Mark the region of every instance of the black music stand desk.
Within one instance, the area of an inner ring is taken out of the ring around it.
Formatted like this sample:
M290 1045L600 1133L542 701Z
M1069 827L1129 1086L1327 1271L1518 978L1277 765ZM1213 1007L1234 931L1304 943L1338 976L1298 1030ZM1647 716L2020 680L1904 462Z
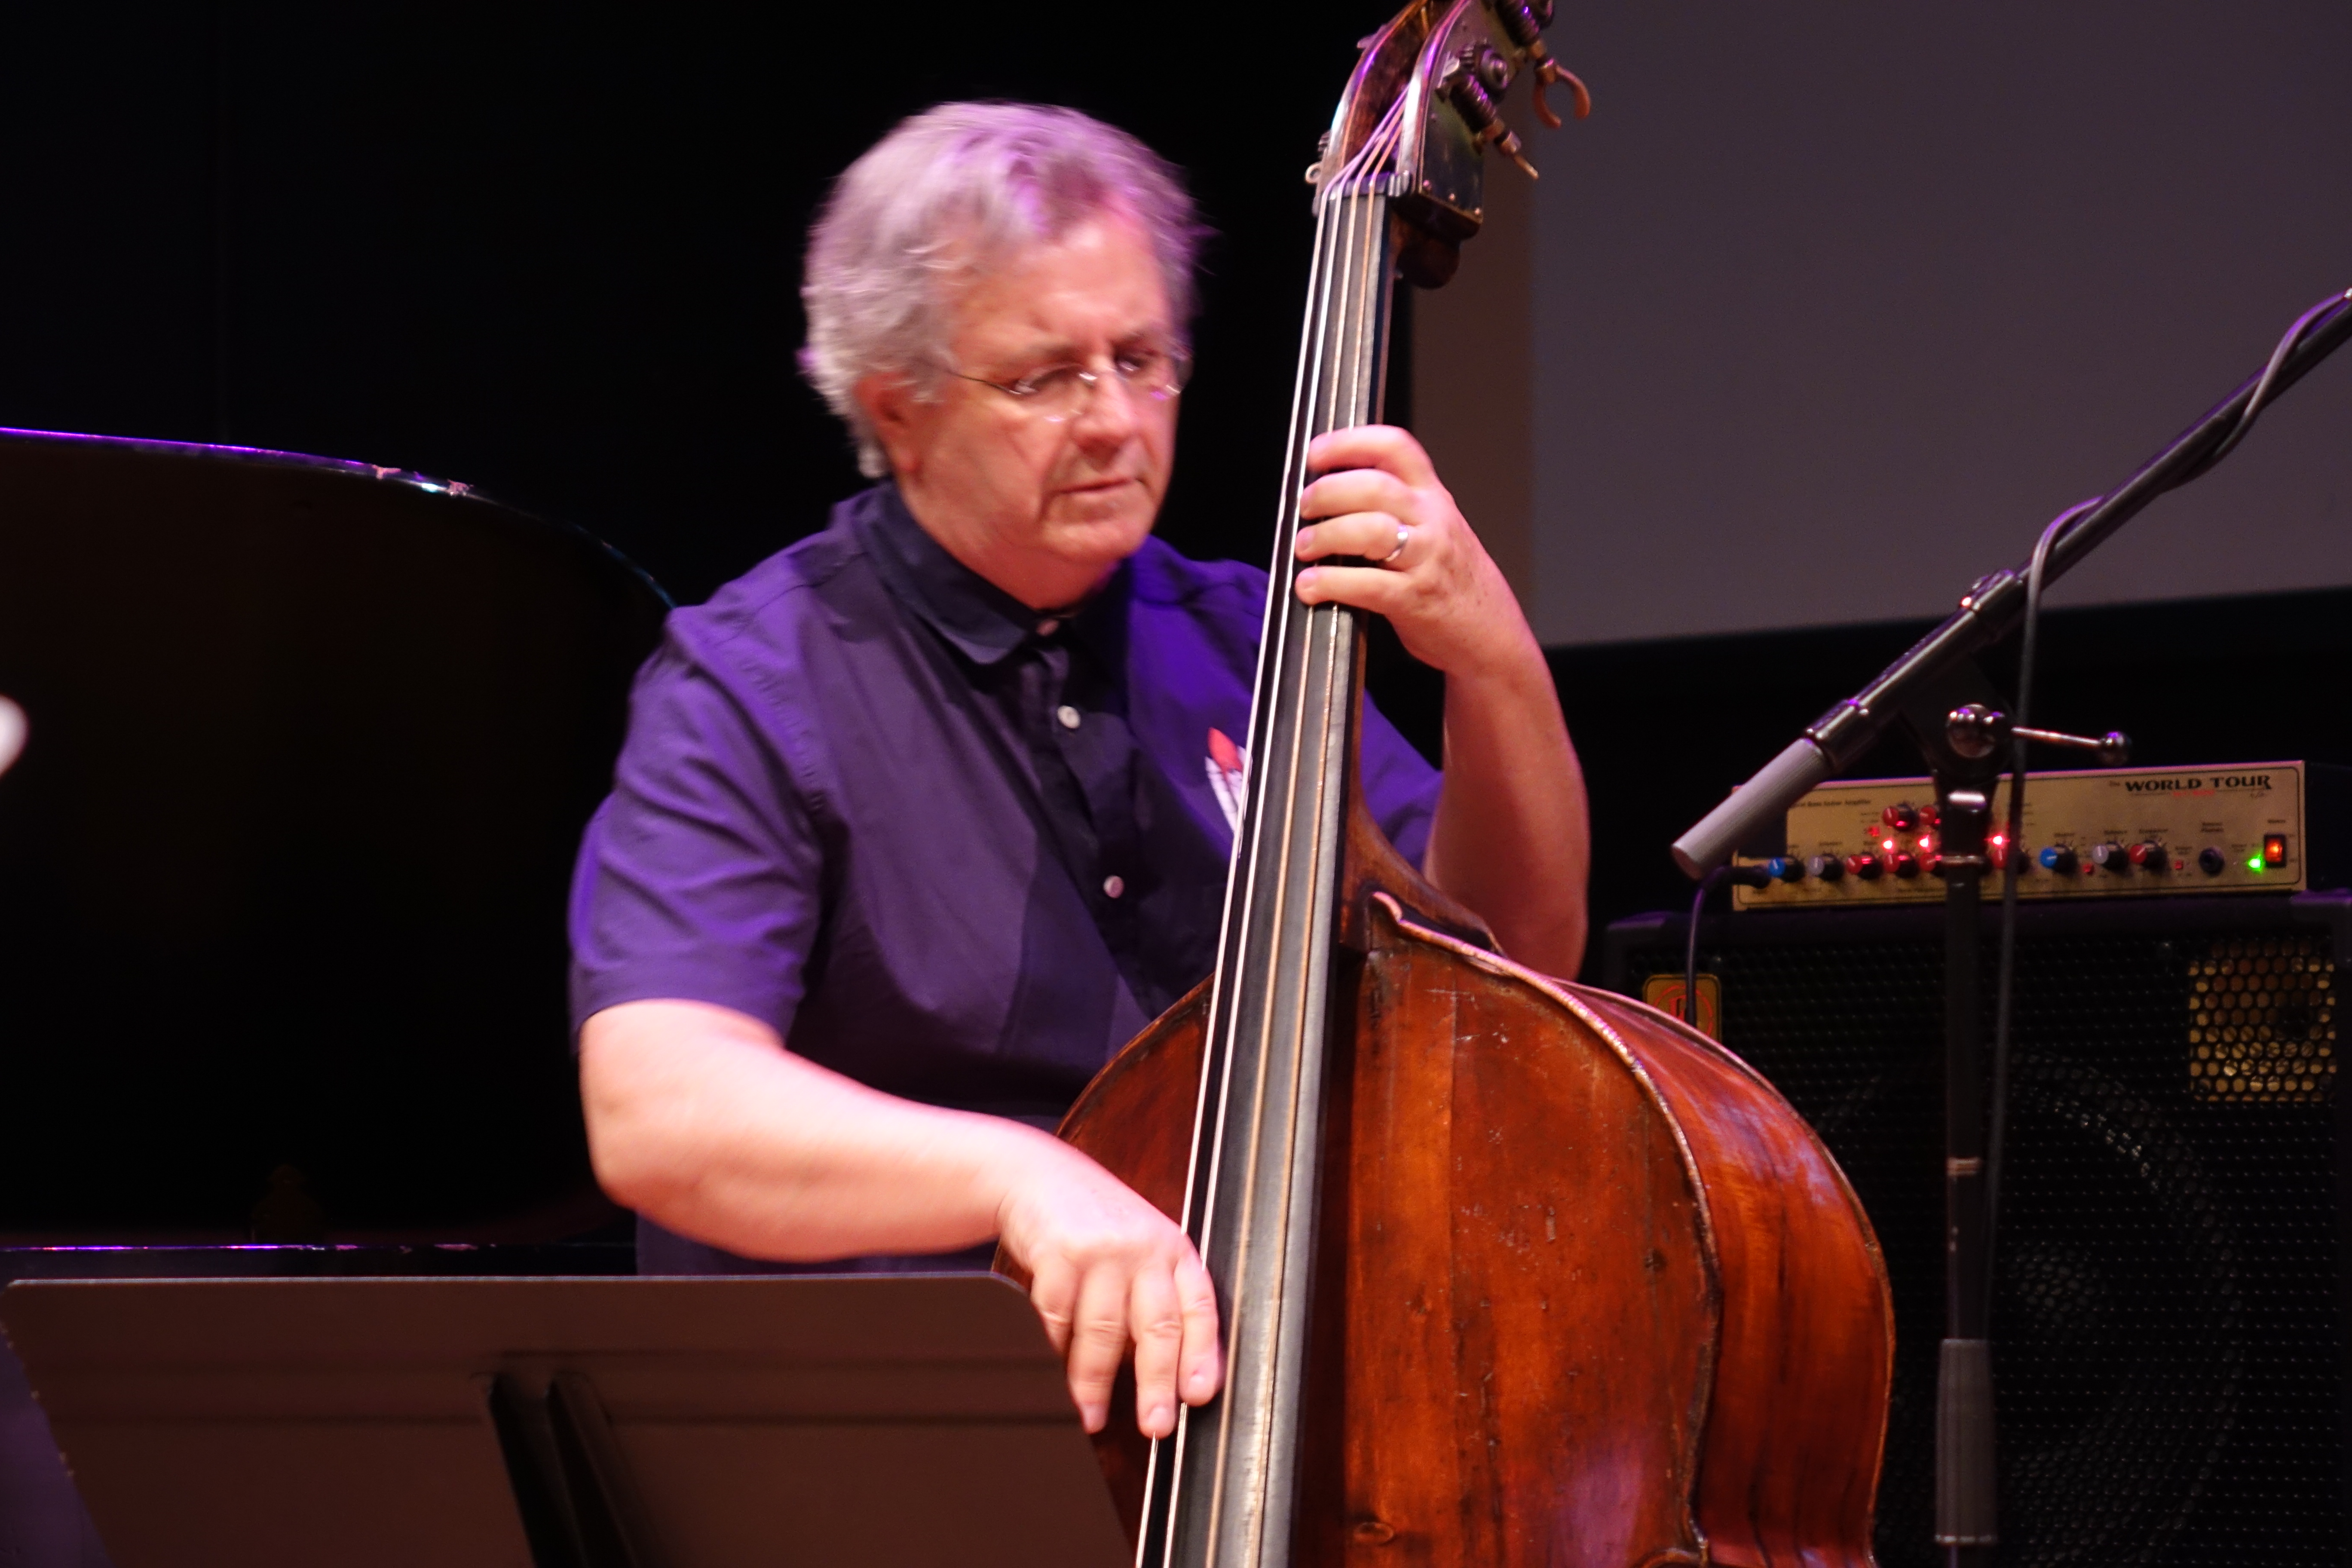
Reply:
M1021 1564L1027 1568L1114 1568L1129 1555L1106 1489L1067 1396L1063 1369L1023 1294L1001 1278L944 1275L675 1279L377 1279L20 1281L0 1295L3 1322L118 1568L710 1568Z

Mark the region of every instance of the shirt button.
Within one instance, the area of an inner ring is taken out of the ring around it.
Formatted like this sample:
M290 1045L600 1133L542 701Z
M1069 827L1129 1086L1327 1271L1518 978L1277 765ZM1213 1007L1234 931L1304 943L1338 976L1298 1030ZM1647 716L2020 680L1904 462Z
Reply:
M1125 889L1125 883L1120 876L1114 874L1106 878L1103 883L1103 891L1108 898L1116 900L1121 897Z
M1056 709L1055 717L1060 724L1066 729L1075 730L1080 726L1081 715L1074 706L1065 704Z

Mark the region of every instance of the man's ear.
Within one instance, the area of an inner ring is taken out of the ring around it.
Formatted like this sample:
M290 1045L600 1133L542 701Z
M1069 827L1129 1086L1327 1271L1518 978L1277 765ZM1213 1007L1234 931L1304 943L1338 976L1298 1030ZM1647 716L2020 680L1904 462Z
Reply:
M888 458L894 474L903 476L920 471L920 426L930 405L922 400L918 390L905 375L897 373L870 374L856 383L852 392Z

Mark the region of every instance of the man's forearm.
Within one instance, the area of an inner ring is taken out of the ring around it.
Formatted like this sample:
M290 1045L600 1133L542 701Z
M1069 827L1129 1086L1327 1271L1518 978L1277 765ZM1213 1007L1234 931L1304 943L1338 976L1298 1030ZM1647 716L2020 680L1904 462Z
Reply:
M1580 965L1586 937L1590 843L1586 800L1580 770L1541 650L1529 637L1522 652L1496 669L1475 676L1449 674L1446 691L1444 783L1424 868L1432 882L1481 914L1510 957L1545 973L1572 976Z
M745 1256L816 1262L869 1252L949 1252L996 1236L1009 1173L1059 1147L1045 1135L1011 1121L911 1103L866 1088L784 1050L772 1030L740 1014L702 1004L664 1001L626 1004L592 1016L582 1034L582 1082L592 1154L600 1181L614 1196L666 1226Z

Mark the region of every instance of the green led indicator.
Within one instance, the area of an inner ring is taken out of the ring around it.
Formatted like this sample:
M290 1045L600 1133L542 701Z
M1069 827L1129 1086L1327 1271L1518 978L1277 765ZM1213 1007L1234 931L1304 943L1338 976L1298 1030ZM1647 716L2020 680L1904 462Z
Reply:
M2265 864L2262 857L2258 855L2249 858L2246 864L2250 870L2260 873L2266 869Z

